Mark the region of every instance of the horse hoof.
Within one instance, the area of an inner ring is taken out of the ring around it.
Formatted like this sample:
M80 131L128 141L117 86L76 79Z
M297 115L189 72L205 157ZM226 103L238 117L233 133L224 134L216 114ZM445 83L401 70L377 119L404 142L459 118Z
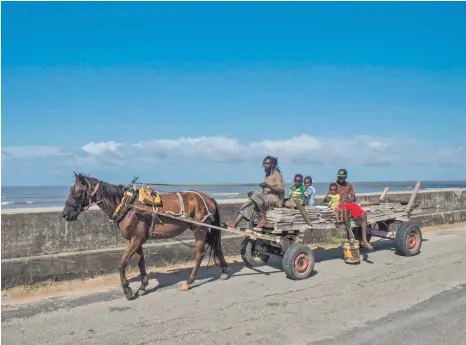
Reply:
M126 299L129 300L133 299L133 294L132 289L128 287L124 292L125 292Z
M146 290L139 289L136 293L137 296L143 296L147 293Z
M188 291L190 287L190 285L186 283L184 283L180 286L179 290L182 291Z
M229 275L226 273L222 273L220 277L221 280L225 280L229 279Z

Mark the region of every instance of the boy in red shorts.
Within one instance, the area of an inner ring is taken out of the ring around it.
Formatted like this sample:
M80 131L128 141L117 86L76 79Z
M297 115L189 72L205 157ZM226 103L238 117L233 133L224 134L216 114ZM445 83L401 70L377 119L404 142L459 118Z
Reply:
M340 203L339 207L342 211L343 215L343 219L348 231L352 231L350 226L349 217L350 215L357 226L361 226L362 230L362 240L360 244L361 246L373 251L373 248L367 240L367 216L364 210L356 203L351 201L346 203Z

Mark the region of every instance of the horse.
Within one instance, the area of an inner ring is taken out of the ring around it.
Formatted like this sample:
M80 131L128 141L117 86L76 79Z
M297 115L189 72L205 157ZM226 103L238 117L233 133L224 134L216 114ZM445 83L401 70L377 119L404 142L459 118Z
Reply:
M177 193L159 194L161 201L161 206L156 210L168 214L180 214L207 225L206 226L192 225L186 222L161 215L154 216L154 212L135 197L128 205L123 205L123 199L125 192L125 186L111 184L90 176L75 172L75 183L71 188L61 215L68 222L76 221L79 215L93 205L97 204L103 212L117 223L122 236L129 241L127 248L122 256L118 266L121 284L124 294L128 300L144 295L149 281L147 275L143 249L143 244L150 239L175 238L189 228L194 232L196 253L195 258L195 264L189 277L180 287L180 291L187 291L195 280L198 269L206 253L206 242L210 247L210 257L213 253L214 262L219 263L222 272L220 278L224 280L229 278L228 269L221 247L221 230L207 227L210 225L220 226L219 208L216 200L198 191L186 191ZM141 277L141 285L134 295L126 276L126 266L133 255L135 254ZM147 213L137 210L149 209ZM120 217L114 218L119 213ZM155 222L154 230L151 229Z

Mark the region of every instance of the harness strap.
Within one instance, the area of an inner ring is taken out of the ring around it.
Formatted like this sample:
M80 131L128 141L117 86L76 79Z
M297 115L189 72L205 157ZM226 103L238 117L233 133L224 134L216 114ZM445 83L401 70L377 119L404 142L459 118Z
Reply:
M137 193L126 191L122 199L115 212L110 219L117 223L121 221L129 210L129 209L133 207L133 202ZM176 213L169 211L164 211L168 214L170 214L184 218L188 218L185 211L184 200L180 192L176 192L180 205L180 212ZM204 204L207 213L201 221L203 223L208 217L213 221L214 219L214 214L210 210L205 199L198 192L194 191L185 191L181 193L193 193L200 197ZM152 234L154 224L156 217L162 224L162 222L158 216L158 212L159 208L154 209L152 206L152 219L149 232Z
M207 213L201 221L202 222L203 222L208 218L210 218L212 222L213 220L214 222L214 213L211 212L205 200L198 192L194 191L185 191L183 192L189 193L193 193L200 197L204 204L205 208L207 212ZM210 232L210 227L209 230Z
M179 213L175 213L170 211L166 211L166 213L185 218L187 217L186 212L185 214L184 200L181 194L182 193L193 193L200 197L204 204L207 213L200 222L204 222L207 218L210 218L213 222L214 218L214 213L211 212L205 200L198 192L194 191L184 191L180 193L178 192L176 193L178 197L180 205L180 211Z
M110 218L110 220L118 224L122 221L132 206L133 202L134 201L136 197L136 193L131 191L125 191L125 192L121 200L114 213Z
M180 206L180 213L181 217L186 217L184 202L184 200L181 194L181 193L178 192L176 193L179 200Z

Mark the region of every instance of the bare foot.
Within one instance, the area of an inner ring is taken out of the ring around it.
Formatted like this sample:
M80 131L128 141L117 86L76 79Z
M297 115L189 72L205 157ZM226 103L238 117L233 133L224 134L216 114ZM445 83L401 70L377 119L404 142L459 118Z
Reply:
M179 291L188 291L190 287L191 286L187 283L185 282L180 286Z
M361 242L360 245L365 248L371 251L373 250L373 246L368 242Z
M261 219L257 225L257 228L263 228L267 223L267 221L262 219Z

